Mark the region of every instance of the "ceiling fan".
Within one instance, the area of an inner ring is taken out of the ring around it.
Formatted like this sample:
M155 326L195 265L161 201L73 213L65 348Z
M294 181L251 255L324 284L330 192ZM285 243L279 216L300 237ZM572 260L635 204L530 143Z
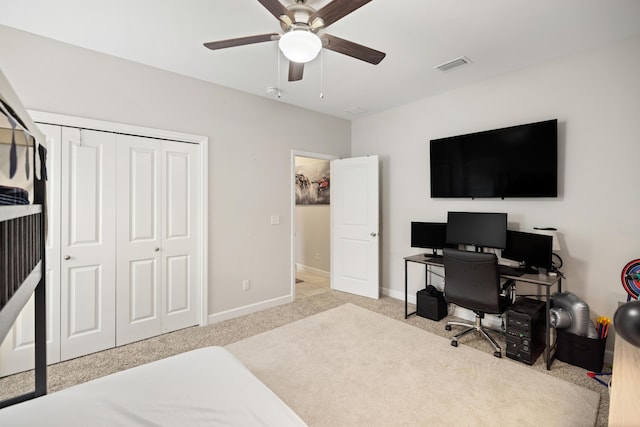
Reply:
M277 0L258 0L269 12L279 20L284 33L271 33L203 43L205 47L213 50L271 41L278 41L280 49L289 61L289 68L288 81L299 81L303 78L304 64L314 59L323 47L330 50L376 65L382 61L386 54L362 45L324 33L319 32L372 0L334 0L318 10L307 5L307 0L296 0L295 4L286 7Z

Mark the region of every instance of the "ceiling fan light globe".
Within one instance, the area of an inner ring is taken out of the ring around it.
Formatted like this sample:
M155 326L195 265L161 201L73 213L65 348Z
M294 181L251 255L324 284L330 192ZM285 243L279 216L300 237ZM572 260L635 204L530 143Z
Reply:
M320 39L316 34L306 30L293 30L284 34L279 41L279 47L285 57L291 61L298 63L305 63L314 59L318 54L322 47L322 43Z

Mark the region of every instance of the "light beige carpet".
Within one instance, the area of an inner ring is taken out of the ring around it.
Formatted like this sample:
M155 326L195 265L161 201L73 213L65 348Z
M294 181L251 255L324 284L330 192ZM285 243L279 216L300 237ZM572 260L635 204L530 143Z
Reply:
M226 347L248 366L251 371L277 394L311 426L513 426L594 426L600 397L597 393L531 369L517 362L464 346L452 347L449 340L352 304L344 305L231 344Z

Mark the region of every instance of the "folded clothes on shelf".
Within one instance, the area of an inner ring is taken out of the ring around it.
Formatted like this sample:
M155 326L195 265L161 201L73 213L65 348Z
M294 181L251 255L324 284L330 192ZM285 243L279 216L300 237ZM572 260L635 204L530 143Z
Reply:
M0 205L26 205L30 204L29 199L29 195L27 191L21 188L17 187L6 186L0 185Z

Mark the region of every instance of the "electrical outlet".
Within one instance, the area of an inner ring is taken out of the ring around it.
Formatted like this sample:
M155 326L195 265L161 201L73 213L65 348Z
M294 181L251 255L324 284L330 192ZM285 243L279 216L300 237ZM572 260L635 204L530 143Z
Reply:
M250 289L250 280L246 279L242 281L242 287L243 291L246 291Z
M320 253L316 253L315 255L315 259L318 260L320 260Z

